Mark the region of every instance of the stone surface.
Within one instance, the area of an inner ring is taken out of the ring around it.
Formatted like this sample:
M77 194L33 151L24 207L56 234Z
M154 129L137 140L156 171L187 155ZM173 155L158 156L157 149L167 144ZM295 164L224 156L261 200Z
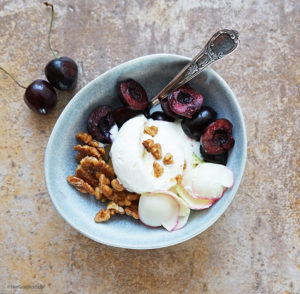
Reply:
M53 47L58 49L59 54L70 56L78 62L80 73L78 87L71 93L59 93L58 108L46 118L31 112L23 102L23 89L19 88L4 74L0 72L0 115L1 125L0 162L0 223L0 293L239 293L300 293L300 173L299 158L300 97L299 93L300 75L300 44L299 40L300 18L300 5L298 0L274 1L249 0L199 1L153 1L135 0L131 1L57 0L55 4L56 14L52 38ZM234 28L240 32L241 44L239 51L212 66L229 84L237 96L245 116L248 134L248 160L243 180L235 199L223 216L208 230L191 240L176 246L157 250L139 251L111 248L94 242L83 236L66 224L53 208L43 181L43 157L48 138L58 116L76 91L103 72L120 63L142 55L165 52L193 57L212 33L223 27ZM49 11L40 1L18 0L1 0L0 5L0 65L6 68L26 86L34 79L44 77L43 68L52 57L47 47L47 34L49 22ZM44 289L33 289L40 284Z

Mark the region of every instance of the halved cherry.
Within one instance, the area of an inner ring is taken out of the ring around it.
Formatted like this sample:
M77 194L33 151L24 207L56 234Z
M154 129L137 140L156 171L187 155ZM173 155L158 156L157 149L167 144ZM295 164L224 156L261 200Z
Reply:
M198 112L199 112L203 102L203 96L199 93L194 90L190 87L185 85L185 86L179 88L175 91L169 94L168 96L168 100L169 106L172 112L176 113L178 115L187 117L191 118L192 116Z
M98 107L93 110L89 117L88 122L88 131L92 136L95 140L100 141L100 142L110 144L111 142L110 134L110 130L113 126L115 123L112 111L112 107L104 105Z
M226 119L219 119L207 126L207 127L201 137L201 145L205 153L212 155L221 154L226 152L233 147L235 142L232 136L232 125L230 121Z
M143 110L147 108L148 106L148 98L146 93L144 89L139 83L132 79L130 79L120 83L120 88L121 96L120 94L121 101L125 106L129 106L133 109L138 110Z

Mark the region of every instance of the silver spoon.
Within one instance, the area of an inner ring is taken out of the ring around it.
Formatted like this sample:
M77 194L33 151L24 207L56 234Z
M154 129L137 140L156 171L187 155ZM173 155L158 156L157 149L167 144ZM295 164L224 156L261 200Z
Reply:
M238 47L239 43L239 35L237 31L233 30L224 29L215 33L207 43L203 49L194 57L192 61L181 70L150 102L152 106L156 105L170 93L174 91L178 88L192 79L205 69L206 67L234 51Z

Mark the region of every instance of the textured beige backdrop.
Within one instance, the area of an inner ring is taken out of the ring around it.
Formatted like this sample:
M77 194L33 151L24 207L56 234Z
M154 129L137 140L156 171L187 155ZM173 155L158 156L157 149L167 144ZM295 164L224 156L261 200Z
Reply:
M70 56L77 61L80 69L78 86L73 93L59 93L58 108L49 117L42 117L31 112L23 102L23 89L19 88L4 74L0 72L0 128L1 132L0 159L0 293L242 293L300 293L300 261L299 134L300 98L299 94L300 74L300 3L296 0L276 0L170 1L166 0L154 1L54 0L56 12L52 41L59 54ZM193 57L211 34L224 27L237 29L240 33L241 45L238 51L213 67L229 84L238 98L246 120L248 141L248 160L243 180L235 199L226 212L211 228L193 239L182 244L158 250L135 251L108 247L87 239L65 223L52 206L43 180L43 157L48 138L59 114L74 94L95 77L118 64L136 57L156 53L172 53ZM43 67L52 57L47 47L47 34L49 22L49 11L39 0L0 0L0 64L9 70L26 86L37 78L44 78ZM43 289L25 289L24 287L42 285Z

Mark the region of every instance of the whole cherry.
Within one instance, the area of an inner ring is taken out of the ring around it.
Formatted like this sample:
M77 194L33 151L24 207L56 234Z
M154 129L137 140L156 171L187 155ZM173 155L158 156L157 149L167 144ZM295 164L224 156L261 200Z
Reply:
M48 44L51 51L55 58L48 63L45 68L45 74L49 82L56 88L62 91L66 91L75 88L77 82L78 74L78 68L76 62L68 56L58 57L54 51L51 46L50 38L51 34L53 21L54 17L54 6L50 3L44 2L45 5L51 7L51 16L50 27L48 35Z
M20 83L6 70L1 66L0 69L8 75L17 85L25 90L24 96L24 100L27 106L32 110L40 114L45 115L51 112L55 107L57 103L57 96L54 88L48 82L44 80L38 79L34 81L27 87L24 86Z
M24 100L28 107L34 111L40 114L44 115L50 113L55 107L57 103L57 96L55 91L53 87L48 82L44 80L38 79L33 82L27 87L25 92L24 95Z
M184 118L181 123L182 128L186 135L198 141L200 140L200 136L201 136L205 128L211 123L216 120L217 114L215 110L210 107L206 106L202 106L200 111L191 118Z

